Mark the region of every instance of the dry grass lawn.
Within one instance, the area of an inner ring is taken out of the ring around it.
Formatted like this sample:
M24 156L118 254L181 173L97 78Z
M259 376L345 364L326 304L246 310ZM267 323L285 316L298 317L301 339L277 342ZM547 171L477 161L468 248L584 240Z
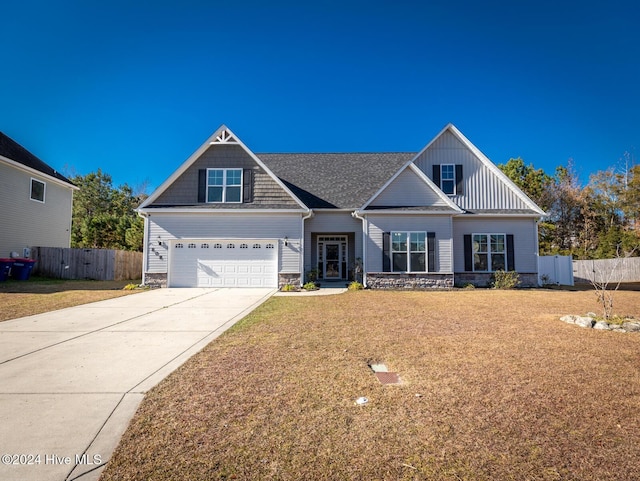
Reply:
M112 298L131 294L138 291L124 291L123 287L133 281L94 281L60 280L32 278L28 281L17 281L9 280L0 283L0 322L21 317Z
M274 297L149 392L100 480L151 480L535 480L638 480L640 473L640 335L589 330L559 322L559 316L596 310L595 295L591 291L527 290L510 291L468 290L445 292L354 292L328 297ZM616 313L640 316L640 292L617 292ZM402 385L382 386L367 365L379 361L400 374ZM363 407L353 403L360 395L370 399Z

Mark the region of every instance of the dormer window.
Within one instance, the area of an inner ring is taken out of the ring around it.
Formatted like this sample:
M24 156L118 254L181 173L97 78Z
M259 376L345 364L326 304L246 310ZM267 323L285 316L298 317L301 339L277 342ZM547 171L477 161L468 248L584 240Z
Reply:
M242 169L207 169L207 203L238 203L242 202Z

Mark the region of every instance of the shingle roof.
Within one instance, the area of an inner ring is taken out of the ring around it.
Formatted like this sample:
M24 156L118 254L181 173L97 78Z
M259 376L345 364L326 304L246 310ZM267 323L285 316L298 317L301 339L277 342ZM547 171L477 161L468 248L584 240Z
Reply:
M300 200L310 208L359 208L367 201L406 163L415 157L415 153L264 153L256 154L287 186Z
M38 158L2 132L0 132L0 155L23 165L67 183L73 185L71 181L59 173L50 166Z

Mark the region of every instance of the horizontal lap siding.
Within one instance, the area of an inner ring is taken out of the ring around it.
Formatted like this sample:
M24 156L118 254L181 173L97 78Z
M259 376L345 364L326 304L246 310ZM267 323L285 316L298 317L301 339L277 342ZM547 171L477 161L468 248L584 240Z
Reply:
M362 221L358 219L354 219L350 212L316 212L313 217L305 221L305 240L304 265L309 269L311 265L312 251L317 247L312 243L311 234L342 234L355 233L355 258L362 258Z
M16 168L0 163L0 224L0 257L9 257L10 252L15 251L22 255L22 249L26 247L40 246L55 247L70 247L71 216L72 210L72 190L38 175L27 173ZM31 177L45 183L45 203L39 202L30 199Z
M393 216L382 216L368 215L369 225L369 239L367 245L367 261L366 268L368 272L383 272L382 257L383 233L394 231L416 231L435 232L436 238L436 265L438 273L453 273L452 257L451 226L451 218L447 216L421 216L417 215Z
M464 272L464 251L463 247L464 235L476 233L501 233L514 235L514 252L515 270L519 272L532 273L537 272L537 227L535 219L526 218L522 219L470 218L456 217L453 221L454 242L456 246L454 260L455 272Z
M279 242L279 248L281 253L279 263L279 273L297 273L300 269L300 260L301 219L299 214L244 215L198 214L152 214L149 220L149 233L147 249L148 261L147 272L154 273L167 273L167 246L170 239L283 239L288 236L287 247L283 242ZM158 254L151 251L151 247L155 249ZM159 245L159 235L163 245Z
M450 132L446 132L438 139L423 153L414 162L427 176L433 180L432 165L457 164L463 165L464 195L452 196L452 200L463 209L467 210L482 209L526 209L531 208L521 200L507 184L483 163Z

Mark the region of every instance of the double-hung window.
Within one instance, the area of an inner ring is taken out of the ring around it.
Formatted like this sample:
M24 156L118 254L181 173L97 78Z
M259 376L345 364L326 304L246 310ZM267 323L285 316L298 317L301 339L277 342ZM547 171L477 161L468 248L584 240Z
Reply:
M506 270L506 234L473 234L473 267L474 271L487 271Z
M445 194L450 195L455 195L456 185L455 164L441 164L441 189Z
M33 178L31 178L30 197L33 200L44 203L45 201L45 196L46 184L43 182Z
M424 272L427 270L426 261L426 232L391 232L391 249L392 271L397 272Z
M240 203L242 200L242 169L207 169L207 202L212 203Z

